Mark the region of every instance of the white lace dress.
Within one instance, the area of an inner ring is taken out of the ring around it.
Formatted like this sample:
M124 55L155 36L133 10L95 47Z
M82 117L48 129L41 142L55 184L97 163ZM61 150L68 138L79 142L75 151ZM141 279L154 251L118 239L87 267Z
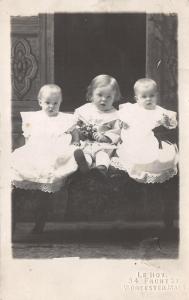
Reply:
M12 154L12 158L11 162L12 166L12 182L14 186L24 189L37 189L48 192L55 192L59 190L64 182L65 178L70 174L77 170L77 165L74 158L73 153L75 146L71 145L71 134L67 134L66 132L73 124L73 116L65 113L59 112L57 116L51 117L47 116L43 111L39 111L35 112L21 112L22 122L22 128L26 143L25 145L15 150Z
M121 136L122 142L119 146L117 152L118 158L113 158L112 165L128 172L129 176L139 182L147 183L164 182L177 174L178 151L176 145L171 143L162 141L162 148L159 148L159 143L152 130L156 127L160 126L164 114L169 118L169 123L166 127L170 129L177 127L176 112L170 111L158 106L153 110L147 110L137 104L125 103L127 104L122 105L119 114L122 125Z

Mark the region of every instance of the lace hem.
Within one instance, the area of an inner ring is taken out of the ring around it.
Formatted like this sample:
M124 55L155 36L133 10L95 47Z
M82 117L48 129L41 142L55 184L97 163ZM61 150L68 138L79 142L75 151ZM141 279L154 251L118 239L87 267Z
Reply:
M61 188L65 182L65 180L58 181L54 183L42 183L26 181L16 181L16 180L12 182L12 185L16 187L17 188L28 190L40 190L44 192L53 193L58 192Z
M140 177L138 174L138 176L130 175L128 171L122 165L119 161L118 158L114 157L111 161L111 166L112 166L120 170L127 172L131 178L132 178L138 182L143 183L148 183L146 184L153 183L162 183L168 180L176 175L178 171L176 166L173 168L166 170L161 173L157 174L146 172L144 171L140 173Z

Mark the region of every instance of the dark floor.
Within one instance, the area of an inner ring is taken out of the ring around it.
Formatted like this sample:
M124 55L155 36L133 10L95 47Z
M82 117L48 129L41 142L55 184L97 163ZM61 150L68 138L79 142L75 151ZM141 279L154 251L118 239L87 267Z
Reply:
M13 238L13 258L58 258L69 257L92 258L134 259L174 259L178 258L178 247L179 241L178 230L176 226L169 230L164 228L163 223L136 223L134 224L123 222L88 223L81 222L77 223L47 223L43 234L31 234L33 223L18 223Z
M47 200L45 195L44 200L45 206L38 208L40 196L43 200L43 195L17 189L13 194L13 211L15 211L17 222L16 229L13 235L13 257L18 258L52 258L69 257L92 258L137 259L169 258L174 259L178 258L179 233L178 224L174 223L174 228L167 230L163 224L163 220L170 224L169 220L178 220L178 178L177 176L161 185L155 184L151 185L139 184L129 178L125 172L121 172L114 169L110 169L108 178L101 177L98 173L92 172L86 176L82 176L79 173L74 175L68 187L68 192L64 188L52 199L53 207L49 208L50 215L47 219L52 222L47 223L43 234L32 234L32 215L36 205L36 211L42 211L46 206ZM126 222L117 220L128 220Z

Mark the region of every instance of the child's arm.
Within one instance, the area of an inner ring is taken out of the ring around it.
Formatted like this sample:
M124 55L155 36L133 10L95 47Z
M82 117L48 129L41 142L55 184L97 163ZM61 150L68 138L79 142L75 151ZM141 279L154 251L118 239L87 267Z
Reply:
M22 135L24 136L25 140L25 142L27 142L31 136L32 122L32 121L35 117L35 112L21 112L20 115L21 113L22 123Z
M176 112L171 111L161 108L161 115L156 127L153 130L155 136L158 140L159 141L168 141L172 143L173 143L177 142L177 138L178 134L176 130L175 128L177 127ZM172 129L171 131L169 130ZM174 128L175 130L173 130Z
M112 143L112 140L108 137L106 136L102 133L98 132L94 132L93 136L96 141L99 142Z
M111 141L113 144L117 144L119 142L120 138L121 130L120 126L120 122L121 121L117 120L111 123L112 127L111 129L105 132L105 136L111 139Z
M72 142L70 142L76 146L80 146L80 137L79 130L75 127L72 131L71 133L72 137Z
M71 134L72 138L72 139L71 143L75 145L75 146L79 146L80 144L80 136L79 131L77 127L77 124L75 124L71 126L66 132L67 134Z
M98 132L94 133L94 137L96 141L100 142L104 142L109 143L116 144L119 142L120 138L120 131L121 133L120 123L118 120L114 120L114 121L107 123L109 124L105 124L101 126L100 125Z

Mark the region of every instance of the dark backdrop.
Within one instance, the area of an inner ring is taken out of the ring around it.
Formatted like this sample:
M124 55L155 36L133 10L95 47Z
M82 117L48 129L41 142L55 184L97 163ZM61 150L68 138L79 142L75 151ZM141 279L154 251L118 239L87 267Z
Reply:
M55 83L61 86L63 90L63 96L64 100L61 109L65 111L72 111L85 102L85 95L87 86L94 77L99 74L107 74L111 75L117 79L119 83L123 97L122 103L128 98L132 102L133 90L133 84L139 78L145 76L146 54L146 14L92 14L86 13L78 14L55 14Z

